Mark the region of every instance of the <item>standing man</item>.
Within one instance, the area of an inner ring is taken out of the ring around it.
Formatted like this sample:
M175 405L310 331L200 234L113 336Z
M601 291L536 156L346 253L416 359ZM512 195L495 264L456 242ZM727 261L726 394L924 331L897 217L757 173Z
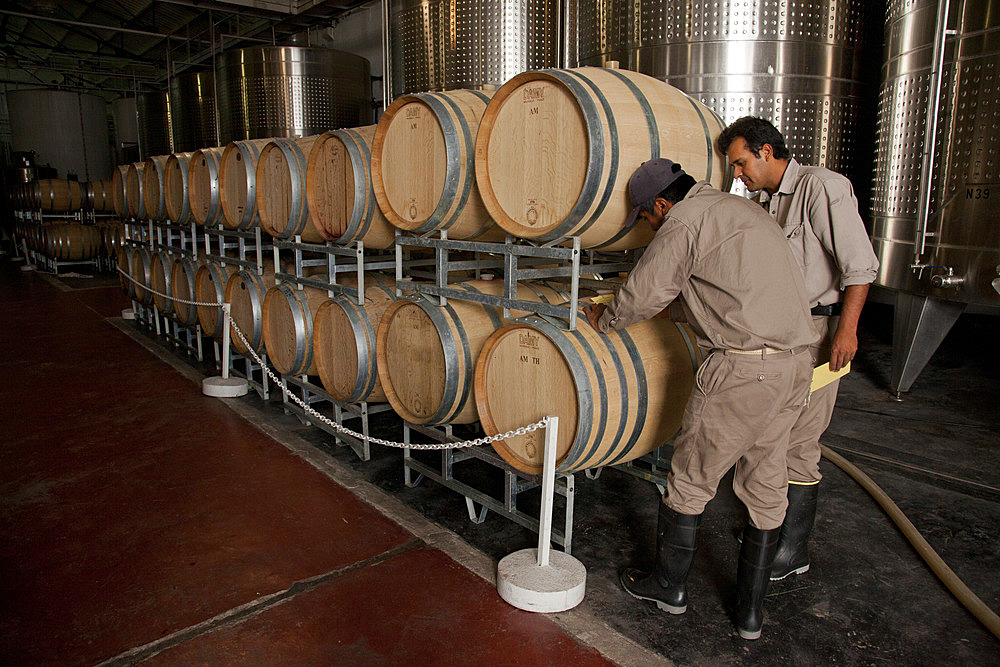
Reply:
M862 221L851 183L843 176L821 167L802 166L792 157L780 132L767 120L744 116L727 127L718 138L718 145L750 192L760 190L759 202L783 232L804 278L815 331L819 339L810 349L814 366L828 362L834 372L849 364L858 349L857 325L871 283L875 278L879 264ZM839 385L839 379L813 393L791 431L788 453L788 507L771 576L772 581L809 571L807 543L814 524L818 491L820 450L819 439L830 423Z
M699 345L709 353L699 369L674 448L667 488L659 507L654 571L623 570L620 580L625 590L635 597L656 602L659 608L676 615L686 611L686 579L693 561L701 515L727 471L735 464L734 490L749 510L737 573L736 625L741 637L754 640L761 634L763 601L786 505L787 473L785 459L789 432L807 395L812 373L807 347L816 339L809 318L804 285L783 236L760 207L748 200L716 190L706 182L697 182L669 159L658 158L642 164L629 180L629 195L634 206L626 225L641 217L657 232L626 282L609 304L586 307L587 318L596 329L606 333L654 316L680 294Z

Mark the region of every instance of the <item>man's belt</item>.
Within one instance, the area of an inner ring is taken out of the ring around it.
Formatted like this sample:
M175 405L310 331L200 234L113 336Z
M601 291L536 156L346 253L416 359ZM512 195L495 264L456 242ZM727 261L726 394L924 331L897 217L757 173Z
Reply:
M824 306L825 305L819 305L812 307L810 312L812 316L840 316L842 309L841 301L833 304Z

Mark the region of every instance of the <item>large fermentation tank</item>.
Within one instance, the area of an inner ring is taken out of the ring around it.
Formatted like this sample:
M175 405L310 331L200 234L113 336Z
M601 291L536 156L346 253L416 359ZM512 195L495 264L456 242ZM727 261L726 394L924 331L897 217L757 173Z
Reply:
M12 138L11 149L17 152L34 152L37 165L51 165L61 178L74 174L80 181L104 179L111 171L112 166L107 118L107 104L102 98L92 95L57 90L29 89L8 91L7 100Z
M373 118L370 65L366 59L338 50L292 46L263 46L228 51L222 55L216 70L221 146L235 140L277 137L303 137L342 127L355 127L370 124Z
M885 56L882 71L883 81L879 99L876 175L873 200L873 240L881 265L876 282L897 292L892 384L895 391L907 391L960 313L970 305L989 308L1000 305L1000 175L1000 95L1000 14L991 0L942 1L930 0L892 0L885 25Z
M136 105L138 121L138 140L141 159L173 152L173 141L170 120L170 111L167 91L153 91L138 94L136 98Z
M389 0L389 100L405 93L473 88L486 84L500 85L522 71L560 66L560 0Z
M601 65L610 60L619 61L620 66L663 79L713 109L727 123L749 114L770 119L782 132L791 151L800 162L822 166L851 175L857 160L857 123L862 102L862 66L865 22L873 15L866 0L579 0L577 35L579 65ZM863 179L866 190L871 177Z
M170 94L169 100L174 146L174 152L187 152L217 145L214 79L214 71L188 71L172 78L169 87Z

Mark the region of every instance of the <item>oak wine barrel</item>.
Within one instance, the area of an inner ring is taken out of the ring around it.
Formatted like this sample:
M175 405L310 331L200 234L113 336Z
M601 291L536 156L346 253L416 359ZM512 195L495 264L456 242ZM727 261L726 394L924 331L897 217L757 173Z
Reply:
M137 162L129 165L125 183L125 193L127 213L129 217L140 219L146 219L147 215L144 197L144 180L145 164Z
M177 256L171 268L171 293L174 298L173 303L173 314L176 321L183 326L189 327L198 324L198 312L195 306L186 303L182 301L197 301L196 294L196 281L199 269L206 263L204 259L197 260L186 256Z
M172 270L175 258L174 254L164 250L153 252L150 267L150 287L155 291L169 296L165 297L154 293L152 298L154 304L161 314L170 315L173 311L172 286Z
M136 247L130 258L131 262L131 276L136 281L133 285L133 292L135 300L147 305L152 303L152 293L146 288L150 287L151 265L152 259L150 251L144 247Z
M317 372L324 387L335 399L343 403L372 402L386 402L386 396L378 376L376 358L376 335L385 310L396 301L395 282L391 277L376 273L365 273L364 305L359 305L356 299L342 294L327 300L315 312L313 332L313 349Z
M257 226L259 220L256 201L256 166L261 151L271 139L259 139L257 140L240 140L232 142L226 146L221 157L219 175L220 200L223 213L223 223L227 228L245 230Z
M569 332L537 317L528 317L499 329L486 340L476 365L475 391L478 414L486 434L495 435L539 420L549 414L558 416L557 471L569 472L622 463L639 457L661 446L678 432L702 354L688 325L661 318L649 319L605 336L591 328L581 309L578 329ZM493 443L494 449L512 466L528 474L541 474L544 430Z
M216 148L204 148L194 152L189 164L188 185L190 210L197 224L210 227L216 227L223 219L220 189L220 180L221 160L224 149L219 147Z
M705 180L727 192L733 179L725 157L715 149L715 140L725 125L713 111L665 82L633 71L587 67L524 72L512 78L496 92L483 116L476 142L476 180L486 208L499 225L513 235L546 242L569 236L580 236L583 247L613 250L647 246L654 232L644 223L626 229L623 224L632 208L626 186L635 169L651 158L666 157L678 163L696 180Z
M318 310L328 299L326 290L305 286L299 289L293 284L285 282L269 289L265 296L263 308L263 336L269 359L276 370L282 374L297 375L317 375L317 370L314 349L314 320Z
M450 298L445 307L434 305L425 297L399 299L389 306L383 314L377 333L377 371L387 399L397 413L410 423L421 424L470 423L478 419L471 396L475 363L485 339L504 324L502 308ZM542 284L518 283L518 299L563 303L569 296ZM460 282L459 287L475 293L503 295L503 280Z
M226 300L225 291L229 278L238 271L239 267L229 264L220 264L209 262L199 268L196 277L196 301L200 303L222 303ZM222 306L210 306L198 305L196 309L199 323L204 333L210 337L221 338L223 333L221 323L223 317Z
M135 299L135 290L133 282L120 272L122 271L131 276L132 257L134 252L134 246L122 244L117 250L116 255L116 266L122 270L117 271L120 283L123 290L130 299Z
M191 219L191 211L189 197L189 184L190 162L193 156L193 152L184 152L170 155L167 159L164 169L164 184L163 188L166 216L169 220L177 224L188 224Z
M117 165L112 173L111 186L111 201L112 209L117 216L125 218L128 214L126 196L126 184L129 165Z
M95 203L94 207L96 211L105 212L109 212L113 210L112 193L112 179L108 178L95 181Z
M505 233L492 222L476 187L474 175L474 143L480 120L489 101L488 93L472 90L455 90L403 95L396 99L381 116L372 141L371 172L374 192L380 209L391 224L403 230L421 233L447 229L449 238L488 241L502 241Z
M394 245L395 229L388 221L377 204L372 186L371 169L371 148L376 126L335 130L319 136L310 154L306 174L306 195L310 212L320 233L325 239L341 244L362 241L365 247L383 249Z
M124 226L121 222L115 221L104 221L98 223L101 233L102 238L103 254L109 257L116 256L119 249L123 244L124 240Z
M143 177L143 197L147 218L156 221L166 220L165 176L166 162L170 155L160 155L147 158L144 164Z
M101 245L100 229L93 225L86 225L74 222L72 223L58 223L42 227L44 252L49 257L58 261L77 261L91 259L99 253Z
M39 205L42 211L63 212L80 210L83 206L85 193L83 185L79 182L61 179L39 179L36 188Z
M225 300L231 304L231 323L241 330L246 340L245 345L234 330L229 333L233 347L241 354L247 354L250 349L259 354L265 351L263 333L263 304L267 291L275 285L273 264L267 263L261 273L246 269L234 273L226 283Z
M256 169L256 204L261 228L274 237L287 239L298 235L306 242L321 242L325 240L318 229L310 211L306 195L306 173L309 157L318 136L299 138L276 138L265 145L258 158Z

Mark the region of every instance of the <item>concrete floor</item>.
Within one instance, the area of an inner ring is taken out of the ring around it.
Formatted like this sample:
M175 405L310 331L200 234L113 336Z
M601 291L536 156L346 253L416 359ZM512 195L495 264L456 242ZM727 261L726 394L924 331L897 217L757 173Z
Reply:
M4 376L0 414L4 440L0 453L2 612L0 619L0 664L129 664L145 661L173 664L468 664L553 663L608 664L598 651L575 638L550 618L516 610L498 598L493 585L445 552L466 553L448 544L454 537L389 503L380 510L323 472L323 458L307 459L274 440L223 402L202 396L199 385L145 349L105 318L119 313L124 304L117 286L59 290L60 283L35 274L22 274L5 262L0 263L0 371Z
M204 399L195 383L209 370L132 325L113 320L124 301L109 279L50 279L20 273L4 262L0 264L0 334L6 396L0 414L7 437L2 457L4 613L0 619L0 659L4 664L131 662L432 664L705 663L995 664L1000 645L938 582L882 511L856 483L826 460L809 574L771 585L762 640L739 641L724 607L734 581L740 508L726 481L706 513L685 616L672 617L620 591L617 570L651 560L657 494L655 486L612 468L593 481L577 474L573 552L588 568L587 596L580 608L545 617L514 610L497 597L491 579L496 559L535 544L534 534L491 512L480 525L469 521L463 497L427 479L411 489L404 485L400 451L375 446L368 462L282 411L279 401ZM872 303L863 320L861 353L847 379L825 442L864 469L891 495L954 570L995 610L1000 609L1000 438L995 408L1000 390L1000 356L995 348L1000 318L964 316L901 404L887 393L892 308ZM497 470L471 460L456 465L456 474L486 491L502 493ZM373 419L374 434L400 440L399 420L386 415ZM526 493L524 510L538 499Z

